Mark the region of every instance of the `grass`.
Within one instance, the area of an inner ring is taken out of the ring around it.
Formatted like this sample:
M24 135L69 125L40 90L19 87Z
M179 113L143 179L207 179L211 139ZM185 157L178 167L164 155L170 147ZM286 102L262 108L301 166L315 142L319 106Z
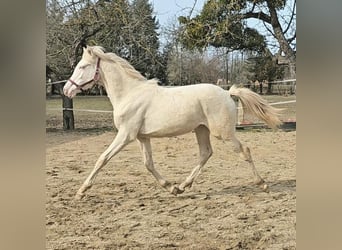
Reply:
M74 111L75 128L90 129L109 129L113 128L113 113L99 113L79 111ZM73 109L80 109L103 110L109 111L113 110L112 106L107 96L78 96L73 99ZM63 121L62 110L50 110L53 109L62 109L62 100L59 96L54 98L48 99L46 101L46 129L63 129Z
M280 115L281 120L285 121L290 120L296 120L296 103L287 103L289 104L284 104L274 105L274 107L278 108L283 109ZM296 96L294 95L285 96L273 95L263 95L262 97L268 101L269 103L282 102L296 100Z
M113 110L113 109L108 97L104 96L76 96L73 100L73 105L75 109L88 109L107 110ZM62 106L62 99L59 97L53 97L55 98L47 99L46 102L46 109L49 110L47 109L61 108Z

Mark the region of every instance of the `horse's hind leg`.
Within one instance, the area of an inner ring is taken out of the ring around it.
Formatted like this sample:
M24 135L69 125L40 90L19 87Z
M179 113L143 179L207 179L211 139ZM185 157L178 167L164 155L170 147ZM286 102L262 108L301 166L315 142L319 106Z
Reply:
M183 183L182 182L179 186L180 193L184 191L186 187L191 187L193 182L199 174L201 169L206 163L211 156L212 154L212 149L210 141L210 133L207 127L203 126L198 126L195 130L197 141L199 145L199 151L200 159L199 163L193 170Z
M132 141L132 138L130 138L129 134L126 133L122 131L119 131L114 140L111 144L101 155L98 159L92 171L80 188L77 193L75 198L77 199L81 199L84 195L85 191L87 191L92 185L96 176L101 168L106 165L109 160L114 156L125 146L130 142Z
M260 176L256 169L251 155L250 150L247 146L243 146L239 140L234 135L229 138L232 140L236 152L240 153L240 155L244 160L248 162L252 169L255 179L255 184L261 186L264 191L268 192L268 186L265 182Z
M177 187L174 186L169 182L162 177L154 167L154 165L152 155L152 151L151 146L150 139L146 138L138 138L139 144L140 142L141 149L143 156L144 164L148 170L156 179L163 188L168 189L171 193L175 194Z

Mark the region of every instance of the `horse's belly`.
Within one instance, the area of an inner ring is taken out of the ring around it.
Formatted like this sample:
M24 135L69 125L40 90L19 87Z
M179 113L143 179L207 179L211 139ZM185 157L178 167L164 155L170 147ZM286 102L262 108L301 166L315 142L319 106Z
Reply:
M149 116L145 118L144 122L140 130L140 135L152 137L167 137L179 135L184 134L190 132L197 127L202 124L206 123L200 113L191 112L191 114L185 114L181 112L174 112L174 111L167 114L165 113L153 116Z
M142 130L139 134L140 136L147 137L170 137L185 134L190 132L195 128L191 127L187 127L179 128L170 127L168 128L163 128L152 130Z

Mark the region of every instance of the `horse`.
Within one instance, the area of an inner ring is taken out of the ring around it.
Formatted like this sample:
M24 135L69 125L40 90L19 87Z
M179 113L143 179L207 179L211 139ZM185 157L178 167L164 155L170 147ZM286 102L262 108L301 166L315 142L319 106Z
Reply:
M231 96L237 96L244 107L254 115L262 120L270 127L275 129L281 122L279 118L279 109L274 108L257 94L246 88L238 88L234 85L227 91L213 84L204 83L193 85L174 87L170 88L159 86L157 79L147 79L126 60L113 53L107 52L100 46L86 46L83 50L82 58L78 63L63 89L64 95L70 98L96 84L104 86L113 108L114 125L119 130L112 142L108 147L99 157L93 169L77 192L74 199L82 199L88 189L92 186L99 171L107 164L109 160L122 150L125 146L133 141L137 140L140 145L144 164L147 169L155 178L160 185L174 195L182 194L186 188L190 188L203 167L211 156L213 152L210 140L210 135L225 140L231 140L235 150L250 166L255 179L255 184L261 187L264 191L268 192L268 186L256 170L249 147L242 145L235 135L236 115L236 105ZM184 181L178 185L168 181L154 168L150 138L171 137L195 131L199 150L199 162Z

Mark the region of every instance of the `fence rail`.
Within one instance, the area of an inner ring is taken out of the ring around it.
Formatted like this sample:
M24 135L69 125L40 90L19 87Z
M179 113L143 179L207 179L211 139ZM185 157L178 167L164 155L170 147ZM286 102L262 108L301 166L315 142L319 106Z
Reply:
M105 110L99 110L85 109L81 109L65 108L51 108L49 109L45 109L48 111L59 111L68 110L77 111L84 112L105 113L111 113L114 111L112 110L113 111Z
M278 80L270 82L267 83L281 83L292 82L296 82L296 79L288 79L286 80ZM46 82L46 85L51 85L61 83L67 82L69 80L59 80L61 81L50 82ZM232 85L218 85L224 87L228 87ZM244 85L246 85L245 83Z
M102 113L111 113L114 111L112 110L99 110L87 109L83 109L65 108L49 108L45 110L48 111L59 111L68 110L84 112L90 112L97 113L95 112ZM280 102L270 103L270 105L278 105L291 103L295 103L297 101L295 100L292 100L288 101ZM238 107L238 109L241 109L243 107Z
M295 84L287 84L292 82L296 82L296 79L290 79L286 80L269 82L274 86L271 87L274 87L272 91L274 92L274 89L277 88L278 95L279 94L281 94L281 91L285 91L282 93L289 93L287 92L294 93L295 91ZM80 112L101 113L113 113L113 110L106 110L88 109L68 108L64 108L60 107L62 108L47 108L46 111L73 111ZM240 103L237 103L237 125L242 125L244 121L248 120L244 113ZM286 101L270 103L270 105L280 105L285 104L296 103L296 100L289 100L291 101ZM62 80L60 81L52 82L48 82L47 85L51 85L65 82L68 80ZM233 85L231 85L218 85L221 87L229 87ZM263 91L265 88L265 91L267 87L263 87ZM254 91L255 91L259 88L255 88ZM285 84L280 84L280 83L284 83ZM167 86L170 87L174 87L172 86ZM290 87L290 90L287 88ZM280 85L281 87L277 86Z
M281 83L292 82L296 82L296 79L290 79L286 80L280 80L269 82L270 83Z
M48 82L47 81L46 85L52 85L66 82L69 80L60 80L62 81Z
M271 84L270 91L273 94L278 94L282 95L289 94L295 94L296 90L296 79L288 79L286 80L278 80L266 83L262 83L262 85L250 84L241 84L245 87L247 87L251 89L256 92L260 91L260 86L262 86L262 93L267 93L269 89L267 88L269 88L268 84ZM232 86L232 84L226 84L222 85L217 85L225 89Z

